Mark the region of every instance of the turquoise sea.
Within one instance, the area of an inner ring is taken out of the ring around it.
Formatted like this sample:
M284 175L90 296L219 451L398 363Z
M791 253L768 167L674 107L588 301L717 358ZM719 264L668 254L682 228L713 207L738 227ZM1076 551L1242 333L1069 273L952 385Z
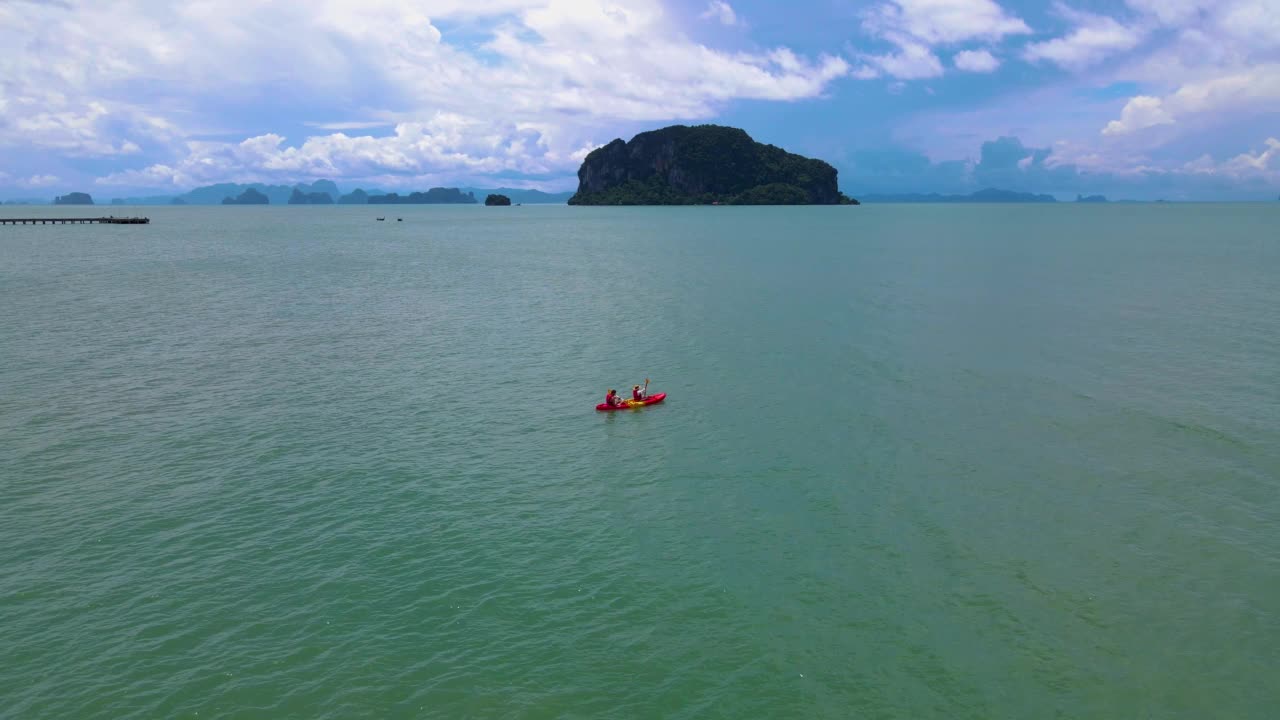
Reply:
M1275 718L1280 694L1280 205L1086 205L1082 204L769 208L373 207L109 208L151 215L151 226L0 226L0 718L179 718ZM607 387L627 388L649 377L668 402L636 412L595 413ZM84 208L4 208L6 214L87 214Z

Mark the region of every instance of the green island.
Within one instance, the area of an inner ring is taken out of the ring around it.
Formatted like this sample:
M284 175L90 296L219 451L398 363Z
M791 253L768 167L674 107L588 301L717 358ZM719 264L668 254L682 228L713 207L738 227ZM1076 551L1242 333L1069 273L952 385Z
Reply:
M569 205L821 205L860 204L838 190L836 169L826 162L794 154L772 145L756 142L742 129L715 125L684 126L678 125L638 134L628 142L618 139L587 154L578 172L579 186Z
M509 206L512 204L510 199L508 196L500 194L489 194L485 199L484 204L487 206Z
M81 192L72 192L66 195L57 197L53 200L55 205L93 205L95 204L92 198L89 194Z

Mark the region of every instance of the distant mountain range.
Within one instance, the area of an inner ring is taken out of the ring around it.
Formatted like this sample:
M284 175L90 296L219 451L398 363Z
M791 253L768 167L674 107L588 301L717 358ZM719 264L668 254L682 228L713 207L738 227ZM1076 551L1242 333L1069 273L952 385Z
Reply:
M261 204L255 195L245 195L249 189L264 196L270 205L307 204L463 203L470 204L490 194L509 197L513 204L566 204L574 193L569 191L550 193L532 189L463 187L459 188L433 188L425 192L415 192L403 195L378 189L358 189L343 195L334 181L319 180L309 184L281 185L221 183L197 188L183 194L120 198L110 200L111 205L204 205L243 204L240 198L253 199L256 204ZM867 203L1054 203L1059 201L1051 195L987 188L967 195L930 193L894 193L858 195L861 201ZM1075 203L1133 203L1150 201L1111 200L1101 195L1077 195ZM35 198L5 200L4 205L48 205L51 201ZM71 197L83 193L72 193L62 198L64 203ZM385 200L370 199L382 196Z
M860 195L859 199L865 204L884 203L1057 203L1055 196L1044 194L1036 194L988 188L966 195L943 195L936 193L872 194Z
M200 187L182 194L119 198L111 199L112 205L206 205L239 204L235 201L251 189L265 196L271 205L300 204L330 204L437 203L476 203L475 198L500 193L512 199L512 203L533 204L565 204L573 192L548 193L536 190L505 188L433 188L425 192L415 192L402 196L378 189L356 189L344 195L335 182L328 180L318 180L309 184L282 185L223 183ZM386 196L386 200L370 199ZM224 203L230 197L234 202Z

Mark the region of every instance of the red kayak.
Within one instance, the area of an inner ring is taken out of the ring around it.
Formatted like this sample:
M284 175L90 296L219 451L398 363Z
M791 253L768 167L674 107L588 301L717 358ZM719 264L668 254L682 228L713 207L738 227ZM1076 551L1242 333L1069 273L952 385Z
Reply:
M630 400L626 400L621 404L617 406L610 406L604 403L598 404L595 410L602 411L612 411L636 408L661 403L666 397L666 392L652 395L641 401Z

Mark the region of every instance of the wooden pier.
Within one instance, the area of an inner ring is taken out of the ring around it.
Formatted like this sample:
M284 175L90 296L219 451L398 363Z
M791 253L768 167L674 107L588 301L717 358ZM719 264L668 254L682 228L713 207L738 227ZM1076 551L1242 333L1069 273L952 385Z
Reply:
M109 216L107 217L79 218L64 217L60 218L0 218L0 225L53 224L149 224L150 220L146 217L119 217Z

